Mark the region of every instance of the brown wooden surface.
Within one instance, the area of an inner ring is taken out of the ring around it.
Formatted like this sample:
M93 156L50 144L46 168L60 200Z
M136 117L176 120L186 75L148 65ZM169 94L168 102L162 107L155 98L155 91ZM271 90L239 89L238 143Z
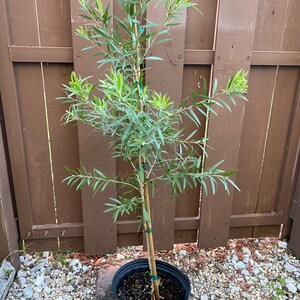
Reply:
M146 73L146 81L150 81L150 89L159 91L168 94L177 107L181 104L182 96L183 66L184 55L185 33L186 15L186 11L183 11L179 21L181 24L170 29L172 40L168 41L166 45L162 44L154 47L150 55L158 56L162 58L163 62L147 61L146 67L149 68ZM155 249L172 249L174 242L175 199L170 199L170 190L166 185L159 182L155 197L151 202L152 208L153 230ZM157 1L153 1L149 6L147 13L147 19L158 24L163 23L165 12L161 2L159 8L155 7ZM165 74L161 77L156 75L160 74Z
M19 117L19 107L15 76L13 66L9 59L9 54L7 50L7 45L11 44L11 32L9 32L9 24L8 17L7 4L4 0L0 2L0 28L1 32L0 47L0 54L1 66L0 70L1 74L0 85L3 109L5 119L7 138L14 185L18 211L19 215L19 223L21 236L30 235L32 224L32 218L30 206L30 195L28 187L28 175L23 142L23 134L21 121ZM26 218L22 218L22 213L27 216Z
M216 39L216 50L213 75L218 79L221 86L225 84L232 73L242 68L249 70L252 50L258 1L236 1L238 0L227 1L221 0L220 3L218 25ZM208 145L215 150L208 149L208 157L206 164L208 167L225 158L224 169L235 169L237 168L242 126L243 122L245 103L240 102L234 110L232 114L227 111L222 111L217 109L218 117L210 116L208 131L209 140ZM230 197L221 187L214 198L210 195L202 198L200 225L198 243L199 247L226 245L229 233L230 220L234 192L232 188Z
M45 224L55 223L55 212L53 198L53 191L49 155L49 148L47 134L45 107L43 92L43 88L40 64L19 64L15 67L16 77L18 87L20 114L22 122L22 127L24 140L24 144L27 166L27 171L29 175L29 186L31 197L30 203L33 220L33 224ZM31 80L27 81L30 76Z
M299 170L295 170L295 176L297 176L296 186L295 187L294 191L293 198L296 204L295 207L295 212L294 212L292 228L289 243L289 247L292 251L293 253L296 257L300 257L300 168L297 169Z
M74 168L78 167L79 163L79 155L77 129L75 126L66 126L62 124L61 119L69 105L65 104L55 98L64 96L64 93L60 85L69 83L70 73L73 69L73 65L55 64L50 65L44 65L45 88L46 92L48 116L51 144L53 172L57 214L58 223L63 223L82 222L82 215L80 193L77 193L75 189L70 189L66 184L62 182L67 175L65 167Z
M11 194L9 178L7 166L7 155L5 151L4 142L4 122L2 109L1 102L1 93L0 95L0 246L0 261L1 261L14 251L18 249L18 241L19 237L13 210L12 198ZM17 268L19 265L18 255L13 255L7 259L12 261L13 265Z
M64 63L73 63L73 51L72 47L51 47L29 46L8 46L9 50L10 60L13 62L33 62Z
M114 197L116 193L116 187L109 187L104 192L98 193L94 198L90 189L86 187L82 189L82 215L84 227L84 247L86 252L91 254L102 253L111 253L116 251L117 243L117 232L116 224L114 224L110 213L104 213L105 207L105 203L109 201L109 197ZM88 169L92 170L94 167L99 169L108 176L114 176L116 172L116 161L112 157L113 153L108 147L109 138L104 137L99 133L92 132L91 128L82 124L78 124L79 157ZM92 56L91 51L83 53L82 50L86 46L86 42L74 34L77 27L83 24L83 18L78 16L81 12L78 1L71 0L71 14L73 47L74 59L74 70L83 77L94 75L94 81L104 76L103 70L97 69L96 61L99 59ZM104 7L109 1L103 1ZM114 8L111 2L111 10Z

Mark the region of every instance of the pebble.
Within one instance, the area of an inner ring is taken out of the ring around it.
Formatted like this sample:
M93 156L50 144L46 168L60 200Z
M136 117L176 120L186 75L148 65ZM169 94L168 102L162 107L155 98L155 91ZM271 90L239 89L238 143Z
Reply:
M278 244L279 249L280 248L287 249L287 245L288 246L286 242L282 241L279 241Z
M257 250L256 251L255 249L254 254L259 260L263 260L266 258Z
M243 247L242 250L242 251L244 255L245 257L245 255L249 257L250 255L251 257L251 252L247 247Z
M64 266L57 261L48 261L51 257L50 252L46 251L39 256L37 255L24 255L22 261L21 266L7 296L7 300L13 300L17 299L24 300L30 299L37 300L43 299L52 300L56 300L60 299L64 300L83 299L95 299L96 291L97 270L92 268L90 265L84 265L77 259L71 260L69 266Z
M31 299L33 295L33 290L31 285L29 285L23 290L23 294L26 299Z
M288 291L295 294L297 291L297 287L291 283L286 284L284 287L287 291Z
M300 270L298 269L294 266L287 262L284 266L287 271L290 272L295 272Z
M124 255L123 255L119 253L117 255L117 260L124 260L125 259Z
M243 262L239 262L234 265L235 270L244 270L246 267L244 263Z
M176 246L172 252L160 252L159 258L176 266L189 276L192 288L190 300L245 299L255 300L264 299L284 299L299 300L300 282L300 268L299 260L292 256L288 248L277 239L273 238L265 238L263 239L242 239L230 240L227 248L221 247L207 250L203 249L185 250L190 248ZM70 259L69 267L60 263L51 261L52 253L43 252L41 258L35 255L23 256L21 267L8 295L7 300L45 299L50 300L86 300L95 299L97 274L97 270L93 269L87 264L83 264L77 259ZM120 254L127 257L139 257L137 247L130 250L121 249ZM277 296L278 291L286 291L286 296ZM115 261L122 260L120 256L115 255ZM103 259L101 264L105 264L109 261ZM29 265L29 261L34 264Z

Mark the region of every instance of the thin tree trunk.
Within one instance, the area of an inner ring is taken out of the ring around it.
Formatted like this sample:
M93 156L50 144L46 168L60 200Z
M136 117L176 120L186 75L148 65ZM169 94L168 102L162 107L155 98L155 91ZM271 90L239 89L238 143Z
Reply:
M159 280L158 280L156 264L155 259L155 252L153 239L152 228L152 223L150 225L146 220L144 223L147 244L148 260L150 269L152 284L152 297L154 300L158 300L160 299L159 290ZM152 222L151 215L151 208L149 196L148 185L149 184L145 183L144 188L144 195L145 207L151 221Z

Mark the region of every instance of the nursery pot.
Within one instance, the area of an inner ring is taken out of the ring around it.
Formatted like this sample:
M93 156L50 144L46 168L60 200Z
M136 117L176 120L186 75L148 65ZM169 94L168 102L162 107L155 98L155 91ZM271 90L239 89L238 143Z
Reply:
M175 267L167 263L160 261L156 260L157 271L158 277L162 276L165 278L169 278L175 286L180 288L183 292L184 296L183 295L182 300L188 300L190 295L191 290L191 286L188 277ZM122 281L132 274L134 273L145 272L149 271L149 265L147 259L137 259L126 264L121 267L115 274L113 278L112 285L112 290L115 295L120 299L117 295L119 287Z

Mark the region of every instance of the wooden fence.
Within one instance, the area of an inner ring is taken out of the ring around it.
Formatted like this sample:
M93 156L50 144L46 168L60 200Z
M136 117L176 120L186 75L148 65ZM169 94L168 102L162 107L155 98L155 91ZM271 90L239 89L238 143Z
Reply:
M299 90L300 42L300 21L296 13L300 11L300 2L296 0L204 0L198 2L204 16L190 9L185 12L183 25L172 28L174 39L166 45L161 45L152 51L165 59L162 63L152 62L156 68L147 72L152 87L168 93L176 103L189 94L190 88L200 91L202 78L210 79L217 76L221 85L238 69L243 68L249 71L249 103L239 103L232 113L220 111L218 117L211 116L208 126L209 146L215 150L209 150L208 165L225 158L224 167L240 170L235 179L242 192L232 191L230 196L220 190L215 197L199 197L199 190L191 190L183 194L180 201L163 201L168 198L167 189L160 185L160 194L155 200L153 212L156 249L169 249L176 243L197 241L200 247L224 245L230 237L245 237L278 236L281 224L286 224L295 181L294 174L300 134ZM83 76L94 75L98 78L103 76L94 63L95 59L90 53L82 52L84 41L75 36L74 31L83 21L78 15L79 7L77 0L1 0L0 15L1 50L0 55L0 84L18 217L21 238L33 249L84 249L90 253L103 253L114 252L118 246L143 244L143 234L137 232L137 221L135 216L124 216L114 224L110 215L102 212L108 196L116 194L115 188L93 197L88 189L78 193L61 182L66 175L64 166L77 167L80 159L88 166L97 166L111 174L123 172L128 168L121 161L113 159L106 145L107 140L93 133L85 126L62 126L60 120L67 106L54 99L63 95L61 85L69 81L70 72L74 69ZM147 16L150 20L158 21L163 17L162 10L155 10L153 5L148 9ZM121 14L116 0L111 2L111 9L115 15ZM186 122L187 128L194 129L193 124ZM204 135L204 127L198 131L199 136Z

